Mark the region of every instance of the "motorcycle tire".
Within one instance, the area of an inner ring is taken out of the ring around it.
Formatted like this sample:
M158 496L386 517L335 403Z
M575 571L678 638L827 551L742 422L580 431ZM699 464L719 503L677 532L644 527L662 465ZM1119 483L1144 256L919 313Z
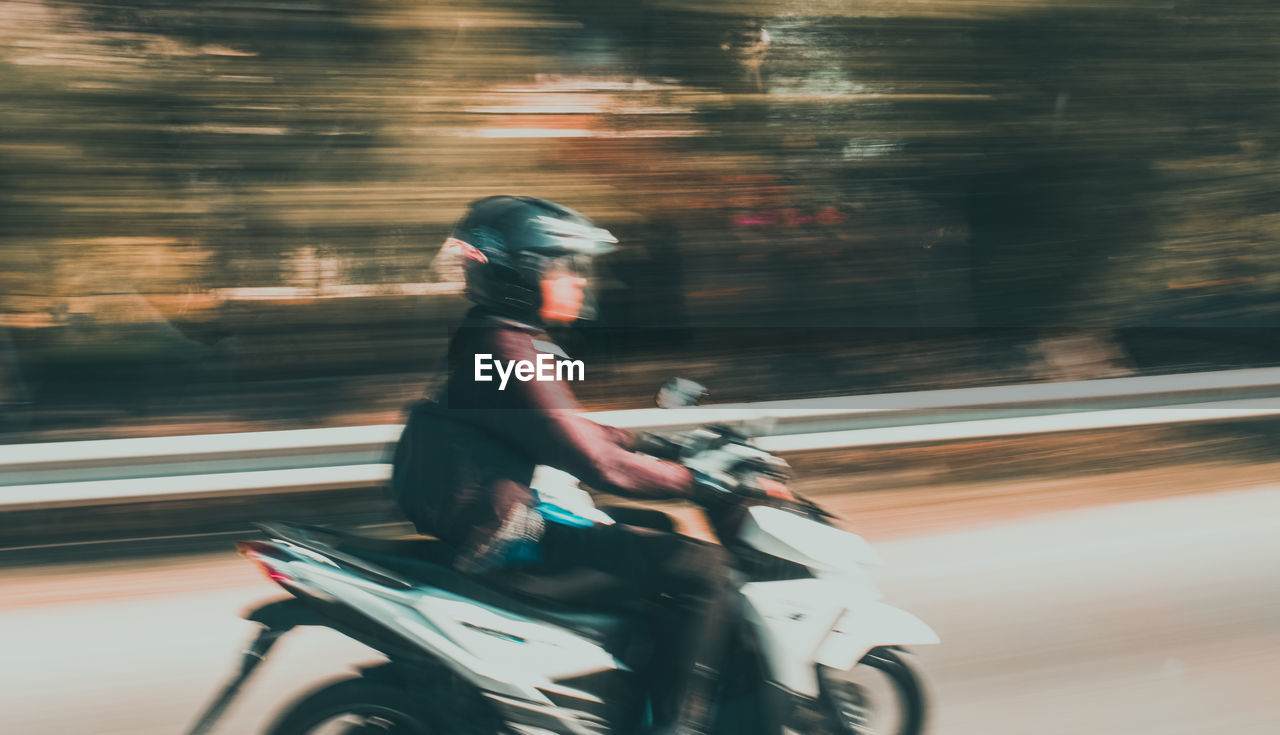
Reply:
M344 722L347 729L336 730L345 733L364 733L384 735L437 735L443 731L436 726L430 712L423 704L422 697L393 684L361 678L341 680L308 694L288 710L266 731L268 735L321 735L332 730L320 729L328 725Z
M881 647L870 650L860 661L858 666L872 668L881 673L894 689L899 706L900 721L889 731L874 730L877 735L922 735L925 731L927 712L925 690L922 680L904 655L903 649L891 647ZM869 732L847 725L837 713L836 716L840 731L853 735L858 735L862 732ZM833 708L837 706L827 691L825 697Z

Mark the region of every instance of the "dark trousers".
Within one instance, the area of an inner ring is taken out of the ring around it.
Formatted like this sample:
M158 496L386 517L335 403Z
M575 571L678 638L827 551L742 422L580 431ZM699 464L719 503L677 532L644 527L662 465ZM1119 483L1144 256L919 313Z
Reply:
M587 568L605 572L617 588L600 592L605 595L616 595L609 602L622 606L635 601L663 602L665 611L677 613L675 625L653 625L654 651L653 686L655 723L660 726L681 725L695 731L706 726L712 686L735 610L736 599L728 553L721 547L673 533L625 525L574 527L550 523L541 542L541 560L526 570L533 575L554 575L575 569Z

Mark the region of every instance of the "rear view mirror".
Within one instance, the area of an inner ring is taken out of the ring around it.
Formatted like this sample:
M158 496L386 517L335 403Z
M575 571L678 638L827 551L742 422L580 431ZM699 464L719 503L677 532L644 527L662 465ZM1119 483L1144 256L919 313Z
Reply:
M706 388L697 382L681 378L672 378L661 386L655 398L655 402L658 407L665 409L679 408L696 405L707 393Z

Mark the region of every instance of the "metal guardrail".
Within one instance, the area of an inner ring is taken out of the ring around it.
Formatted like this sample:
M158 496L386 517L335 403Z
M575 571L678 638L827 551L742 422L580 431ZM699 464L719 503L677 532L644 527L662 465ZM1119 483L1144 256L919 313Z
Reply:
M635 430L678 430L709 423L737 424L764 419L771 423L769 432L758 440L762 447L783 453L1174 423L1230 420L1280 415L1280 368L866 395L709 406L674 410L649 409L592 413L593 420ZM150 499L249 494L370 486L386 482L388 453L401 428L398 424L372 426L0 446L0 510L121 503Z

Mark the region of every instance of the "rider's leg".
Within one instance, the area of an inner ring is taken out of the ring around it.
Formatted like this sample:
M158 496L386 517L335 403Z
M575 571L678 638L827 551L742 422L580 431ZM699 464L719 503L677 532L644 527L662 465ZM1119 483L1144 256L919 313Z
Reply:
M712 713L710 707L727 636L733 625L736 593L731 584L728 555L722 548L678 537L689 542L672 555L666 567L673 594L679 595L688 606L671 635L660 638L655 651L658 657L655 723L681 733L695 733L708 731Z
M669 597L668 604L684 608L673 630L658 631L655 640L655 722L662 727L684 732L700 732L709 725L711 693L726 637L731 624L736 597L731 580L729 557L723 548L680 535L619 526L577 528L549 525L542 543L543 558L539 566L548 571L578 566L600 569L620 578L638 595L651 600Z

